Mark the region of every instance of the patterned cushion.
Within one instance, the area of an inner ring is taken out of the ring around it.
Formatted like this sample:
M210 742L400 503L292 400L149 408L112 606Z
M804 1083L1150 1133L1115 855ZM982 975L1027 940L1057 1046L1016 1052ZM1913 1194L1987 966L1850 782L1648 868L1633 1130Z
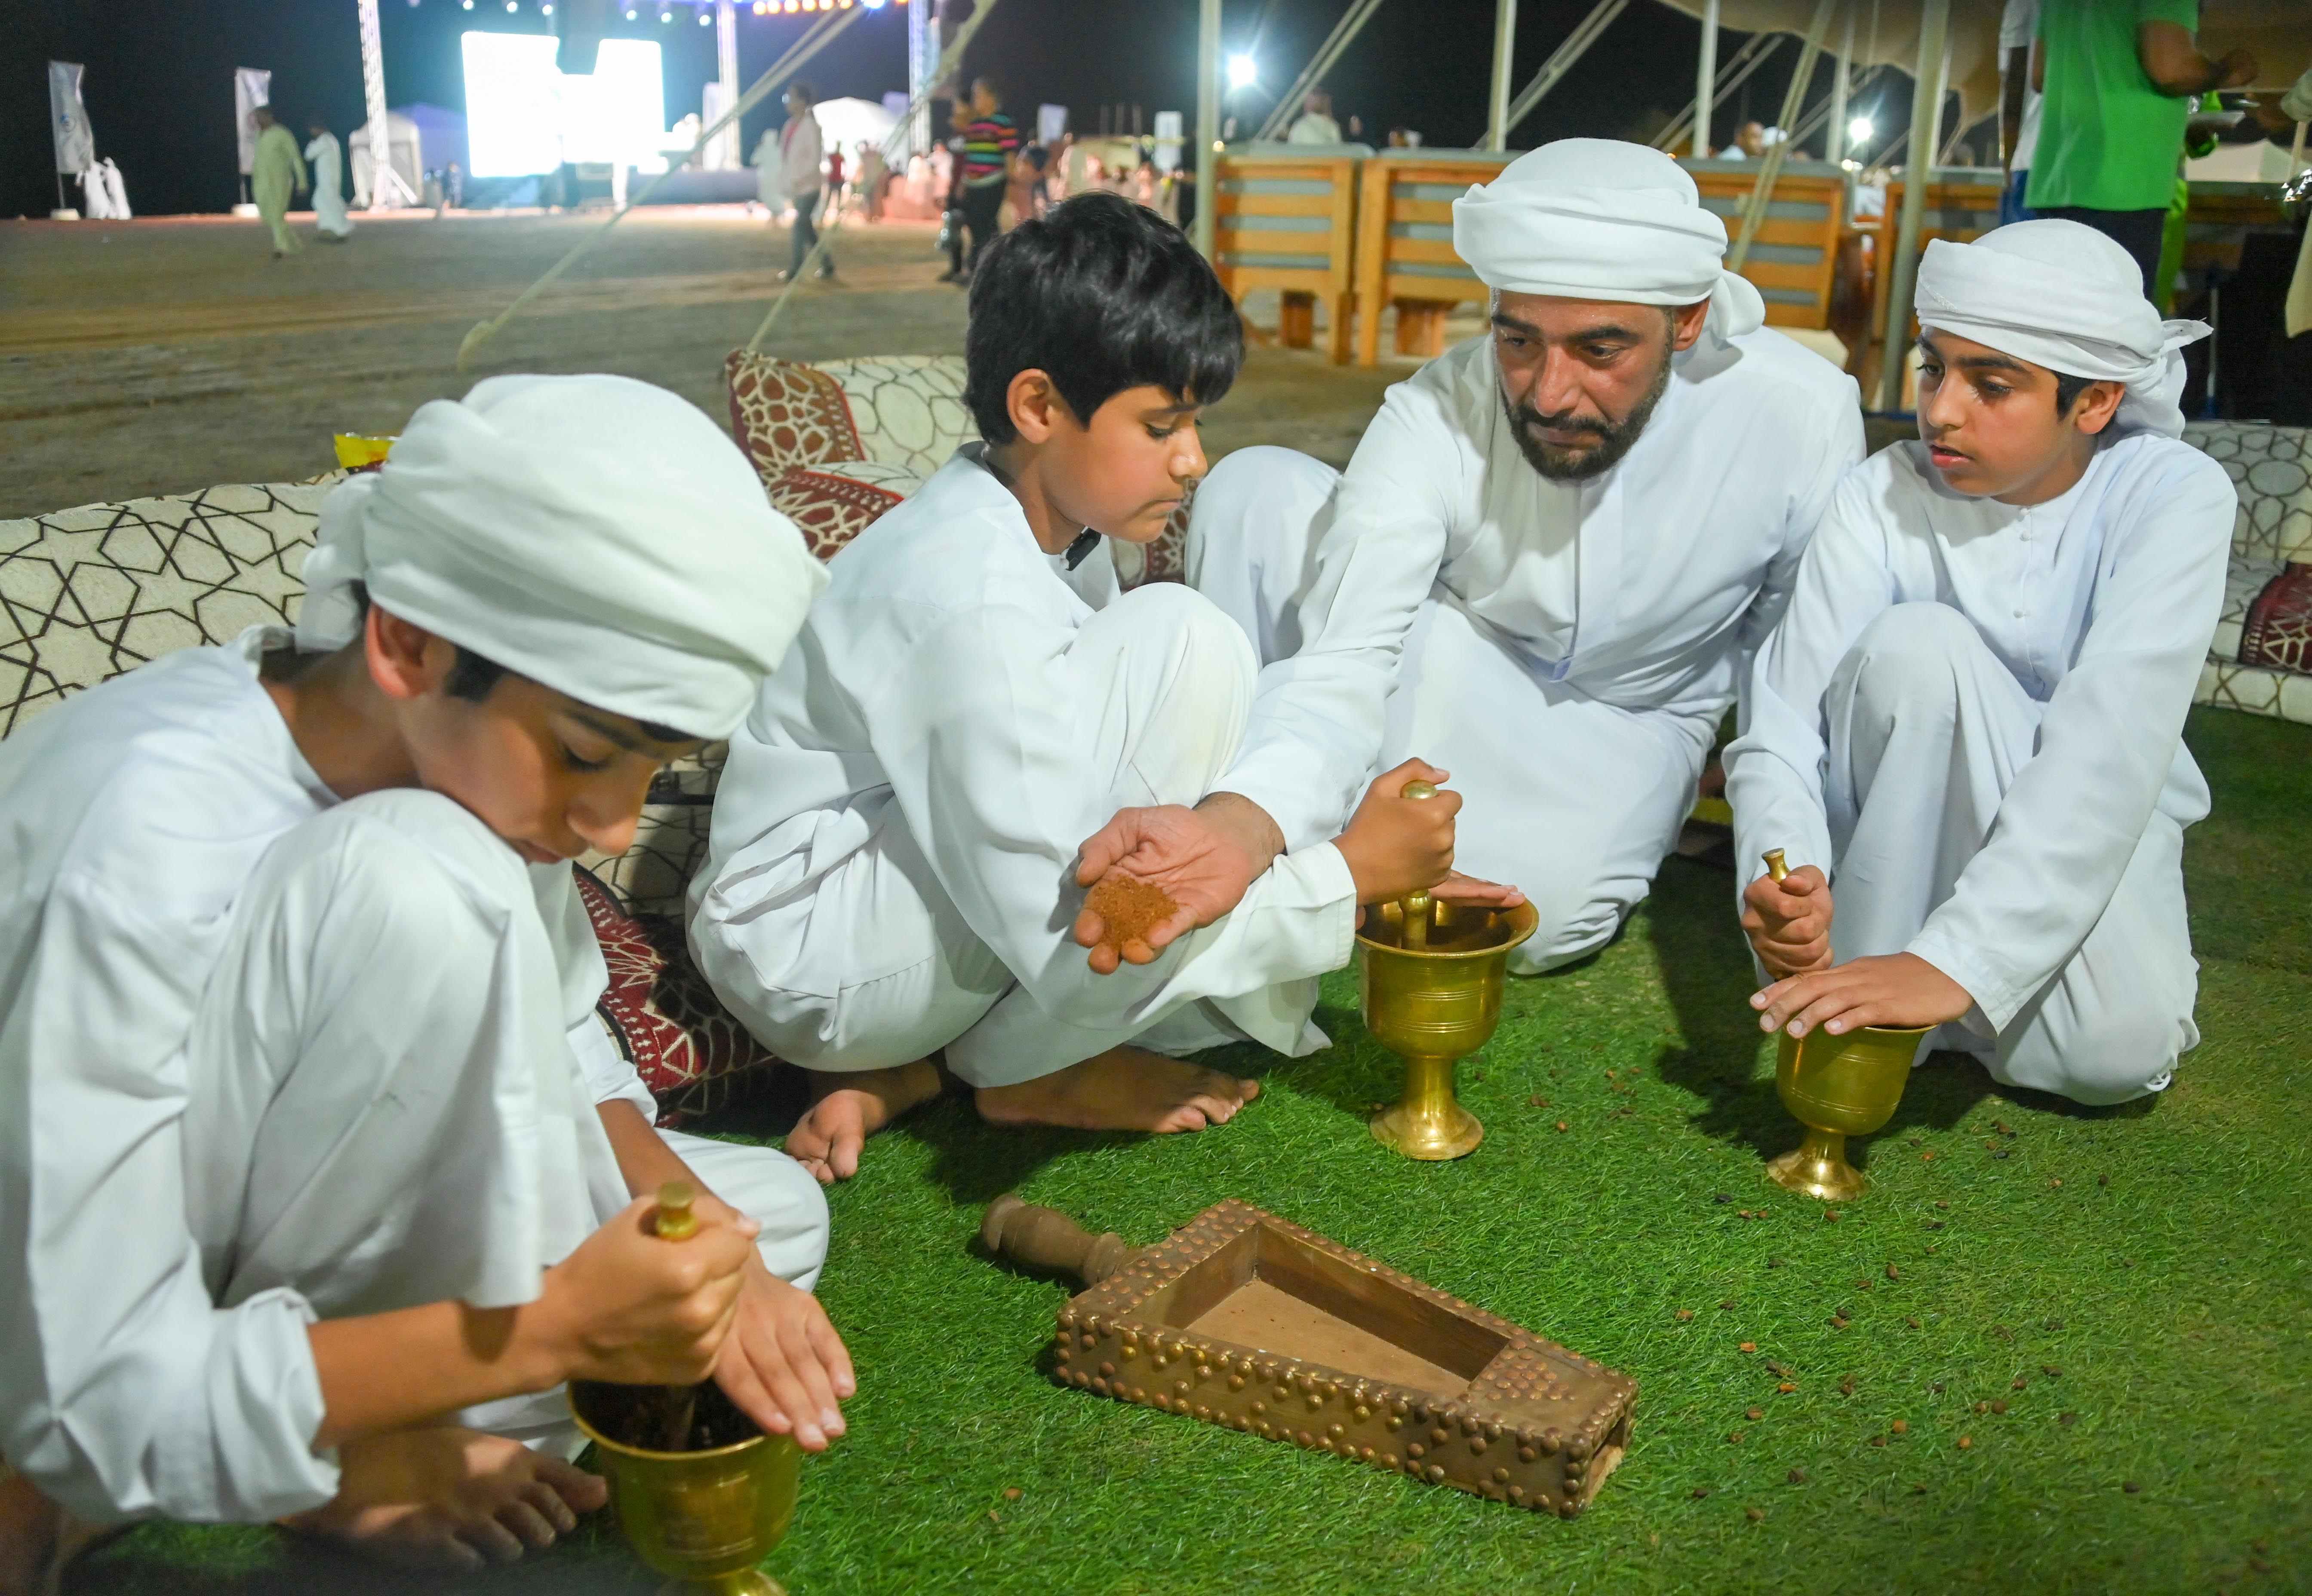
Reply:
M2238 657L2244 663L2298 673L2312 673L2312 563L2290 563L2271 580L2246 608Z
M965 362L958 356L889 356L820 362L815 369L838 381L848 406L860 450L857 458L905 467L925 479L944 465L959 446L977 439L980 433L964 401Z
M853 461L791 469L766 485L772 504L798 525L811 553L822 562L829 559L866 527L921 487L923 478L906 467L870 461Z
M597 1009L661 1109L659 1122L664 1126L726 1105L744 1083L778 1060L725 1012L691 963L680 919L632 912L603 882L583 868L574 866L575 880L603 952L610 980Z
M1111 540L1111 553L1121 589L1128 590L1151 582L1187 582L1186 556L1187 531L1195 485L1192 484L1158 537L1146 545Z
M313 543L320 503L335 478L313 484L227 484L191 494L97 504L0 523L0 734L8 735L68 694L179 649L227 641L251 624L289 624L294 617L303 557Z
M2234 533L2233 554L2237 559L2312 563L2312 429L2232 422L2205 422L2188 424L2183 437L2221 464L2235 484L2240 501Z
M733 437L767 486L791 468L866 458L844 389L835 377L810 366L736 350L726 359L726 380Z

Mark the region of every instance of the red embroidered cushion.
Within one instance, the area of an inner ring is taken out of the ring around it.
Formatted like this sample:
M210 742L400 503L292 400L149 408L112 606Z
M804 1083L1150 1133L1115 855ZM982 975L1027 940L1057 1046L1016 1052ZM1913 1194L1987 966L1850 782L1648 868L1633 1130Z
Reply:
M573 866L574 875L609 968L609 984L597 1009L661 1108L660 1124L674 1125L687 1116L720 1108L735 1097L746 1077L779 1060L724 1010L692 963L679 918L631 912L609 888L582 867Z
M922 479L906 467L859 461L837 463L818 467L791 469L766 484L770 503L796 524L811 553L822 562L830 559L856 535L920 487Z
M726 359L726 382L734 438L767 487L791 468L867 458L842 387L836 378L808 365L736 350Z

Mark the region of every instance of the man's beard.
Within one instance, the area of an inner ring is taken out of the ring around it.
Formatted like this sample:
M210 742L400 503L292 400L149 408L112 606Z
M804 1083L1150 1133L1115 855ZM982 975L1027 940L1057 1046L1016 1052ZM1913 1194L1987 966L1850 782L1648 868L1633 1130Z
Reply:
M1554 482L1574 482L1594 478L1608 471L1625 458L1644 430L1668 387L1672 363L1666 350L1646 396L1620 423L1613 424L1568 413L1546 417L1526 401L1512 404L1505 391L1502 396L1502 407L1521 453L1536 472ZM1537 429L1589 433L1598 440L1586 448L1573 449L1554 444L1536 435Z

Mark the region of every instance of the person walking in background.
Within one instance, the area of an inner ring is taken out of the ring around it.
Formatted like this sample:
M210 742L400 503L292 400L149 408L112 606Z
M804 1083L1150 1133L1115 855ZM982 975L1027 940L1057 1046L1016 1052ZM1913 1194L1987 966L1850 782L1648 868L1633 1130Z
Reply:
M2033 46L2038 32L2040 0L2006 0L1999 39L2001 60L2001 98L2000 117L2002 163L2009 177L1998 213L2001 225L2032 218L2034 214L2023 204L2037 142L2043 98L2032 81Z
M250 118L257 132L250 180L252 196L262 217L272 232L275 259L300 251L303 245L285 223L293 195L308 188L307 172L293 134L276 120L271 106L254 107Z
M987 246L997 232L1001 209L1015 171L1021 138L1014 121L1002 110L1001 93L993 80L984 75L974 80L970 103L971 119L966 128L962 187L962 209L973 241L966 275L975 270Z
M317 121L308 126L311 136L302 153L311 165L311 188L318 237L326 242L343 243L353 228L346 212L342 186L343 164L341 145L336 135Z
M1329 144L1342 142L1341 126L1333 115L1332 100L1328 92L1321 87L1309 90L1304 100L1302 112L1291 126L1286 142L1296 144Z
M816 93L808 83L799 79L789 85L784 99L789 118L779 134L781 195L794 209L792 266L778 275L782 283L800 275L819 240L816 222L824 191L823 168L825 154L822 135L813 111ZM823 279L834 275L832 256L822 258L815 275Z
M2147 297L2155 290L2166 216L2174 195L2177 162L2193 100L2199 94L2252 83L2257 64L2250 53L2237 50L2214 62L2197 49L2198 0L2042 0L2031 76L2043 95L2039 135L2024 200L2036 215L2079 221L2115 240L2138 264Z
M828 148L826 157L825 196L827 216L831 220L842 214L849 200L848 172L843 150L839 143Z
M871 222L881 220L885 189L890 176L887 161L880 147L863 140L857 146L858 190L862 197L866 219Z

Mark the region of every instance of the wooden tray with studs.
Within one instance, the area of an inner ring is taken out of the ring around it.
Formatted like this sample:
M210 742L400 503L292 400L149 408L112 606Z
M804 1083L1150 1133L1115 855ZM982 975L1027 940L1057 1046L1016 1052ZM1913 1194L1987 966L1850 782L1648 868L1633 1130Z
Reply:
M1134 1250L1112 1233L1093 1237L1065 1215L1005 1195L989 1207L981 1234L991 1252L1029 1269L1074 1275L1089 1287L1060 1308L1051 1371L1060 1383L1567 1518L1577 1517L1621 1460L1629 1439L1636 1387L1630 1378L1278 1217L1232 1199L1209 1208L1160 1243Z

